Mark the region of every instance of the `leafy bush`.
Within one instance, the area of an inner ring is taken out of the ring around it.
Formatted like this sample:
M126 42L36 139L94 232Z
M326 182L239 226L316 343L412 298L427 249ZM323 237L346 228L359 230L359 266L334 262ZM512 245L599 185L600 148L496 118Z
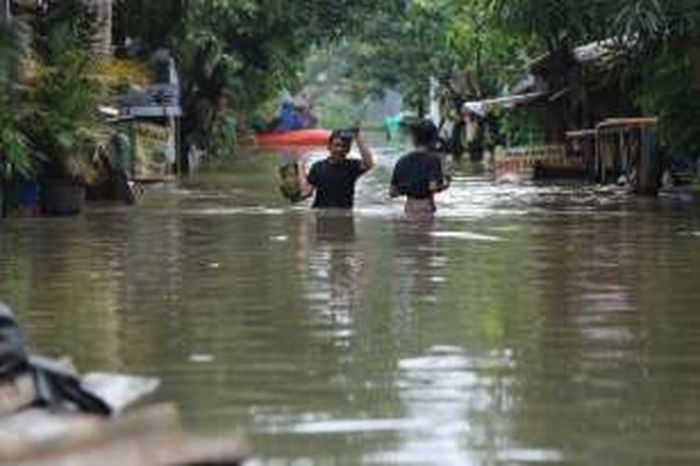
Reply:
M10 169L22 175L27 176L31 174L33 167L29 142L23 124L27 109L22 89L19 85L20 69L22 65L22 60L27 52L23 35L23 26L19 23L0 24L0 161L4 157Z
M32 113L30 119L29 134L34 146L44 157L44 174L49 177L67 177L89 182L95 175L94 160L98 150L107 139L107 128L97 117L97 108L103 96L102 87L93 74L93 58L88 45L68 20L50 28L44 37L41 58L31 96Z

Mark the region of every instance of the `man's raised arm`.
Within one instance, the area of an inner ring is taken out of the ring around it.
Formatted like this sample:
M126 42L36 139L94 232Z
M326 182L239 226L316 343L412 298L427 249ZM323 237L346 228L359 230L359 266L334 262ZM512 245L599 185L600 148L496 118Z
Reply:
M362 158L362 166L365 171L367 171L373 168L375 164L373 154L371 150L364 140L362 136L361 131L358 131L356 138L356 142Z

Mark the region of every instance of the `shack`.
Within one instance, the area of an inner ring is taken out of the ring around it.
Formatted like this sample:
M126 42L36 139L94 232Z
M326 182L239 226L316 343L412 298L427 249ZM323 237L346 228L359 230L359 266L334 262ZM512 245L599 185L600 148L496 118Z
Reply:
M133 88L119 100L119 114L121 119L130 121L132 156L131 176L133 181L139 183L161 182L172 179L179 150L180 119L182 115L179 80L173 59L167 51L161 50L153 57L154 81L141 88Z
M654 117L634 117L632 118L612 118L601 121L594 128L567 132L567 149L571 157L578 158L584 163L587 180L605 184L616 183L631 186L637 193L648 194L655 194L659 187L662 168L665 162L657 142L656 131L658 119Z
M631 96L622 87L620 81L614 74L621 64L627 45L617 39L608 39L579 46L567 53L545 55L534 61L530 66L531 81L534 89L549 94L548 117L545 128L548 142L565 142L565 132L585 128L592 128L599 122L608 118L632 117L637 115L638 111Z
M468 102L467 105L479 106L488 114L500 113L502 119L512 122L501 130L505 132L503 145L497 144L495 149L485 157L487 168L491 170L497 179L510 174L517 174L519 178L536 179L559 178L580 178L584 176L585 169L584 160L570 151L559 135L560 128L540 124L549 117L552 104L556 105L557 94L551 95L544 91L535 91L522 94L474 102ZM513 128L517 127L517 135Z
M656 194L659 188L663 162L657 143L656 130L658 119L651 117L644 118L616 118L604 120L596 126L595 155L595 171L597 179L603 183L618 182L630 185L639 194Z
M514 106L501 106L508 111L506 118L511 120L515 135L508 138L505 150L500 150L492 166L496 173L524 170L526 175L536 177L576 177L605 182L616 181L621 174L621 165L607 167L605 172L596 156L596 148L608 137L610 118L628 122L639 115L631 96L623 90L615 74L624 56L627 45L620 39L609 39L583 45L565 53L543 55L530 65L528 73L516 87L518 94L503 100L517 102ZM538 98L524 99L527 94ZM635 148L626 148L628 152Z

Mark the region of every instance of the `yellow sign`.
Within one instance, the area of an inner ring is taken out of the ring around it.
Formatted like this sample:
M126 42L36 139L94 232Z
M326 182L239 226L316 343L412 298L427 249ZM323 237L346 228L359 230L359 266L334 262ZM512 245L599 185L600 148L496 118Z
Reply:
M138 123L134 125L135 135L135 143L134 180L155 180L164 179L168 173L169 163L167 157L169 140L169 133L168 128L160 125L145 123Z

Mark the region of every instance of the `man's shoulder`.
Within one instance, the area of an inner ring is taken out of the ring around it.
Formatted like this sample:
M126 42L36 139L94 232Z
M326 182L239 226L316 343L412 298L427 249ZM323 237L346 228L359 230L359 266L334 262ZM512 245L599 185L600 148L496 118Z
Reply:
M326 158L315 162L311 164L310 172L319 173L325 171L329 163Z
M398 163L404 163L409 160L413 159L416 153L414 152L409 152L400 156L397 162Z
M407 164L416 163L416 162L424 159L428 154L423 152L417 151L413 151L408 153L407 153L400 157L397 164Z

